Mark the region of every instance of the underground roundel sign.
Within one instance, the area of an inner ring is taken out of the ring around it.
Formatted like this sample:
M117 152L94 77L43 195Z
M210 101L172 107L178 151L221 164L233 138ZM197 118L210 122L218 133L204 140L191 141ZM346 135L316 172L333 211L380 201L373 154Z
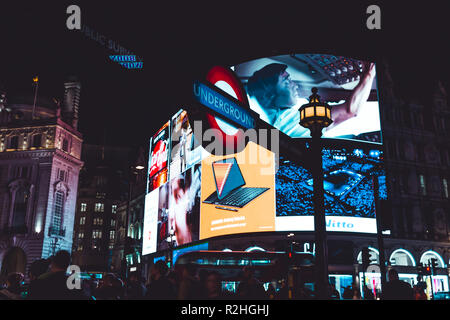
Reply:
M206 108L205 115L203 118L204 130L210 128L217 129L217 131L222 137L223 144L232 144L233 147L239 146L238 142L244 139L243 131L238 129L250 129L255 127L255 117L250 111L246 93L240 81L237 77L230 69L220 66L215 66L209 70L206 76L206 82L194 82L194 96L197 102ZM209 109L214 112L208 112Z

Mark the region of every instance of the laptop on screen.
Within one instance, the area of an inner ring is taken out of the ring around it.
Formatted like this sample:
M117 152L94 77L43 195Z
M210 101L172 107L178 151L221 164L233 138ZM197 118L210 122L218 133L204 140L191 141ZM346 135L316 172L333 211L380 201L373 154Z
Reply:
M212 163L213 176L215 181L216 191L203 201L203 203L229 206L241 208L266 191L271 188L247 187L242 187L246 184L240 168L235 158L229 158L227 159L220 160Z

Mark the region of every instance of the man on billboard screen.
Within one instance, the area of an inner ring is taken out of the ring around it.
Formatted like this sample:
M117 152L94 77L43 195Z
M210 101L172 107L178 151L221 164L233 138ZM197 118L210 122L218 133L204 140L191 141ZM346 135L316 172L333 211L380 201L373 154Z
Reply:
M236 66L236 71L243 81L247 79L246 87L249 98L250 107L259 114L261 119L293 138L304 137L309 137L309 131L300 125L299 108L306 103L312 87L317 87L322 98L332 104L332 125L324 130L324 137L338 137L356 139L357 135L371 131L380 131L378 108L378 104L373 101L376 94L375 67L373 63L346 58L326 55L318 55L298 54L294 55L259 59ZM369 95L373 97L368 105Z

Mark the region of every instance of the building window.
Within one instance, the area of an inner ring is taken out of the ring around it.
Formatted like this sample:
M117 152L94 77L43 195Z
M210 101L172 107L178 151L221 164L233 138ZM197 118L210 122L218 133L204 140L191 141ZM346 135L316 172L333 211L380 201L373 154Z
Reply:
M58 177L60 181L65 181L66 183L67 179L66 181L67 176L66 171L62 170L59 170Z
M420 194L424 196L426 195L426 187L425 176L421 174L419 176Z
M444 197L447 198L449 198L448 187L448 183L446 178L444 178L442 179L443 189Z
M106 193L102 192L97 192L96 194L96 198L99 199L104 199L106 197Z
M28 177L31 170L30 171L28 167L23 167L21 168L21 172L20 174L21 178L30 178Z
M12 136L9 141L9 149L18 149L19 137L17 136Z
M25 188L21 187L16 191L15 196L14 204L13 219L12 226L15 227L24 227L25 225L25 221L27 208L28 204L29 194Z
M87 206L87 204L85 203L81 203L80 207L80 211L82 212L86 212Z
M52 228L53 234L60 234L62 224L62 220L64 208L64 196L63 192L59 191L58 190L55 194L55 198L54 213L52 223Z
M95 184L98 187L102 187L107 185L107 178L103 176L97 176L94 178ZM100 197L104 198L104 194L102 195L101 193L97 193L96 197Z
M83 249L83 245L81 244L79 244L77 248L77 251L82 251Z
M94 218L93 224L96 225L102 225L103 223L103 219L101 218Z
M111 221L111 227L115 227L115 221L113 218Z
M102 231L100 230L94 230L92 233L92 239L101 239L102 237Z
M41 147L42 143L42 136L41 134L37 134L33 136L32 141L32 147L37 148Z
M95 206L94 211L97 212L104 212L104 204L102 203L95 203Z
M84 239L84 232L79 232L78 235L78 239Z
M115 214L117 211L117 205L112 205L111 212Z
M110 233L110 240L114 240L115 238L115 230L111 230Z
M86 217L84 216L83 215L80 219L80 220L79 224L82 225L84 225L86 220Z
M67 139L63 139L62 146L62 150L66 152L68 152L69 144L68 140Z

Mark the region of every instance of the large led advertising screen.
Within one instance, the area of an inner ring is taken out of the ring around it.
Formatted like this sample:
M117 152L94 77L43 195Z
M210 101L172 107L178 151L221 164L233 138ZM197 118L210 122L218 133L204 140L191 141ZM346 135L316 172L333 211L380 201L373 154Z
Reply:
M293 138L310 137L309 130L299 125L299 108L304 104L309 103L308 98L311 94L311 88L316 87L322 100L327 102L332 108L332 116L333 123L323 131L323 136L330 138L340 138L381 142L381 135L375 67L374 63L345 57L320 54L293 54L257 59L234 66L234 71L241 80L247 92L250 108L259 114L261 119Z
M224 156L208 156L202 162L202 177L200 238L205 239L211 237L229 234L268 231L275 231L275 156L272 152L250 141L241 153Z
M387 199L386 181L375 68L374 64L366 61L329 55L295 54L253 60L231 67L242 83L247 93L250 108L259 114L254 130L271 128L286 135L279 135L278 147L264 145L263 141L246 141L246 145L236 153L221 155L207 153L201 133L193 132L194 124L187 110L181 109L151 138L149 182L145 205L143 255L215 237L233 234L267 232L314 231L313 181L309 151L311 141L309 131L299 126L299 107L308 102L312 87L317 87L322 100L332 106L333 124L323 132L323 145L324 195L327 232L376 233L375 193L382 199ZM215 85L223 91L223 85ZM211 112L205 107L204 113Z
M166 183L168 176L168 171L167 166L169 154L170 141L169 130L169 122L167 122L152 138L150 141L150 153L149 157L148 180L148 185L147 192L151 191Z
M201 169L200 165L196 164L182 173L172 178L165 184L153 190L146 195L144 214L143 243L143 255L166 249L171 247L175 247L193 242L199 240L199 229Z
M329 141L322 153L324 176L324 196L327 231L335 231L369 233L377 233L376 229L374 191L374 179L378 180L378 190L379 199L386 199L387 195L386 191L385 174L383 163L383 152L378 144L366 143L356 143L343 145L336 141ZM280 156L280 164L276 176L276 208L277 212L276 231L314 231L313 179L307 163L304 159L294 159L284 156Z
M172 117L171 124L171 144L170 167L170 175L175 176L183 172L192 165L197 163L201 160L202 154L202 149L200 143L195 138L192 127L189 122L188 115L186 110L181 109Z

